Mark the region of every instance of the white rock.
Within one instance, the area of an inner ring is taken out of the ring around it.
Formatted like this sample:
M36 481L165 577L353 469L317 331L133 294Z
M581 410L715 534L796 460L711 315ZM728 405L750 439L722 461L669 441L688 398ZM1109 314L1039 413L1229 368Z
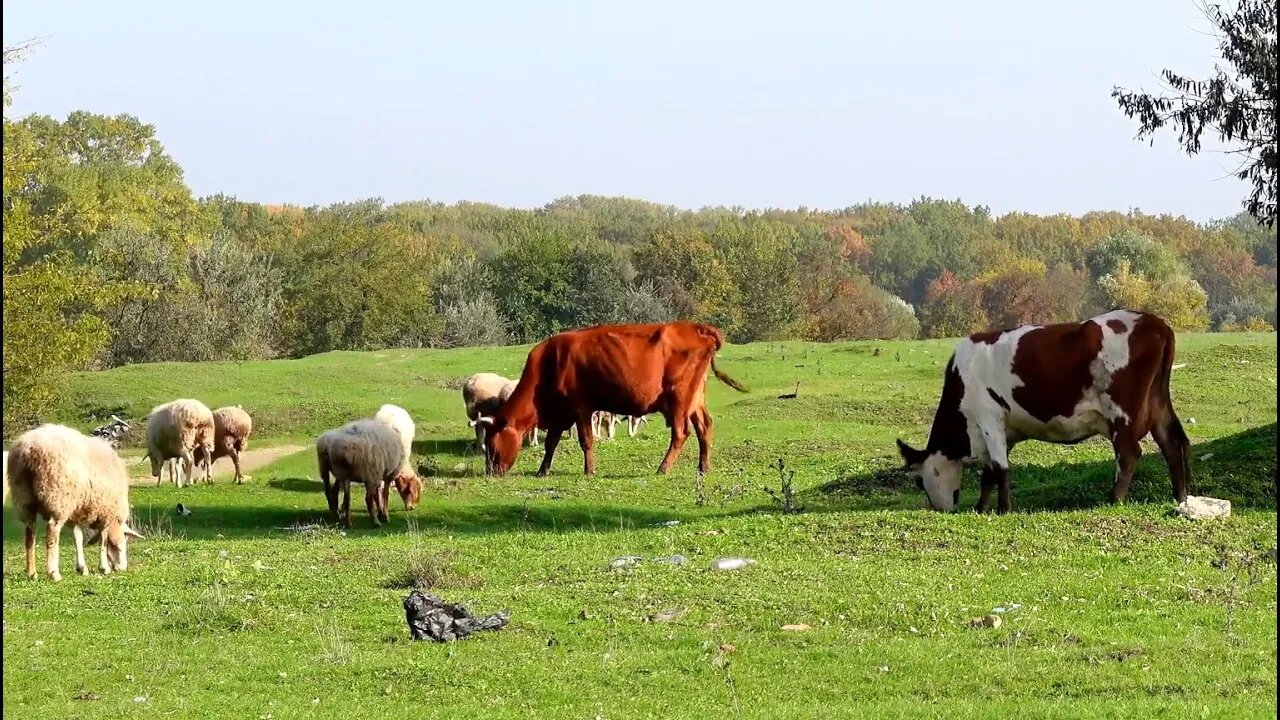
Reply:
M1176 512L1180 515L1191 520L1197 520L1229 516L1231 512L1231 503L1227 500L1198 496L1188 496L1184 502L1178 505Z

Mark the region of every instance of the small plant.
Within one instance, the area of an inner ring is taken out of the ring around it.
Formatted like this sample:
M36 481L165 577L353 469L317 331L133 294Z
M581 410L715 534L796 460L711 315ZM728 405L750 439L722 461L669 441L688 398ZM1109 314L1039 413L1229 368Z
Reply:
M145 517L135 516L130 520L130 525L149 541L170 540L182 538L182 533L174 531L172 516L167 513L155 514L149 508Z
M416 466L417 471L420 476L424 478L437 477L439 474L439 462L435 455L427 455L421 457Z
M1263 550L1261 545L1255 541L1251 549L1242 551L1232 549L1220 545L1211 566L1225 574L1225 616L1224 633L1228 638L1234 638L1234 621L1236 608L1242 604L1249 590L1263 581L1267 572L1267 567L1275 565L1275 549Z
M777 469L779 474L780 486L778 491L766 486L761 489L773 499L775 503L779 504L783 513L788 514L800 512L803 508L794 505L793 483L795 471L787 469L783 458L779 458L777 462L770 466Z
M319 639L323 646L323 658L330 663L342 665L349 664L352 656L352 646L339 632L337 628L329 627L318 632Z
M409 522L409 533L412 539L412 546L405 555L405 568L387 582L387 588L428 591L439 588L474 588L483 585L483 579L478 576L467 576L459 573L452 562L457 552L452 549L432 550L426 547L414 521Z
M167 624L169 629L182 631L225 632L234 632L251 629L256 624L251 618L243 617L235 612L234 601L225 591L221 582L212 582L197 598L194 602L183 607Z
M700 507L705 506L707 500L705 492L704 475L701 471L697 471L695 477L695 506Z

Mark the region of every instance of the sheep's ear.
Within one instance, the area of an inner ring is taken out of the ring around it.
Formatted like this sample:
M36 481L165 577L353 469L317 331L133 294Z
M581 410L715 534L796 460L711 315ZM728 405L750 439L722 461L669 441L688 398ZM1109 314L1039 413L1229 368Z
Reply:
M492 426L495 422L495 418L486 416L481 416L476 419L476 421L474 422L488 426Z
M145 539L144 536L133 529L127 524L122 525L122 530L125 535L131 537L138 539Z
M468 423L469 427L473 427L473 428L477 426L478 422L477 420L470 420Z

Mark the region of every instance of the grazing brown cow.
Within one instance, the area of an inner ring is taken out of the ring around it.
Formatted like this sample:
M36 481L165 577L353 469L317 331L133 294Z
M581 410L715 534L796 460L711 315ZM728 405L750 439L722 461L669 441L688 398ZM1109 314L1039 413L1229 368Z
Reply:
M503 476L512 466L520 450L520 439L534 426L547 430L545 455L537 474L543 477L549 470L561 435L576 423L584 458L584 472L590 476L595 471L593 411L635 416L661 412L671 430L671 444L657 472L666 473L679 455L692 425L699 443L699 472L709 472L713 424L705 403L706 372L709 367L718 379L742 393L747 390L716 368L714 357L725 341L720 330L710 325L679 321L670 323L600 326L559 333L532 348L515 391L494 416L480 419L491 428L485 437L486 471Z
M952 510L958 502L963 461L973 459L984 465L977 511L987 511L992 487L999 487L999 513L1011 510L1008 454L1017 442L1030 439L1070 445L1102 433L1112 440L1117 466L1111 502L1122 503L1141 454L1140 440L1151 433L1168 464L1175 500L1184 501L1190 485L1189 441L1172 406L1169 387L1175 347L1174 331L1158 316L1121 309L1081 322L977 333L960 342L947 365L942 393L926 448L919 451L898 440L898 448L908 468L919 470L918 486L925 490L934 510Z

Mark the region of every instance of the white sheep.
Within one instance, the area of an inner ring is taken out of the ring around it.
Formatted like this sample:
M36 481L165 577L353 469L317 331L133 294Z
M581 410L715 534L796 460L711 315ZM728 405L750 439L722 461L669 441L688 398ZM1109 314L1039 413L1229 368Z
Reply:
M127 570L127 542L129 537L143 538L129 526L128 477L124 462L108 443L62 425L46 424L24 433L11 445L12 490L15 514L25 526L26 572L33 579L36 575L34 546L36 518L43 515L47 520L46 545L47 572L53 581L60 581L59 545L60 533L65 524L72 523L76 549L76 570L83 575L89 573L84 554L83 528L87 527L96 532L90 543L102 540L101 566L104 573Z
M466 414L470 425L475 431L477 449L482 449L484 444L485 425L477 421L482 416L493 416L505 400L501 394L506 385L514 381L494 373L484 372L472 375L463 385L462 392Z
M396 485L409 510L415 505L421 488L421 481L410 471L406 472L406 455L400 436L383 422L370 418L354 421L340 428L325 432L317 438L316 447L319 470L330 512L336 519L342 517L347 527L351 527L350 486L353 481L365 485L366 506L375 527L388 520L387 499L391 483ZM337 498L340 490L343 498L340 515ZM335 480L331 486L330 473Z
M7 501L9 492L8 473L8 461L9 453L7 450L3 452L3 499Z
M200 449L206 481L212 483L211 466L216 434L213 413L207 406L197 400L179 399L155 407L148 416L147 442L153 477L157 478L157 486L161 481L161 465L171 458L180 458L188 482L194 482L193 473L196 450ZM182 487L182 472L174 479L178 487Z
M404 449L406 467L410 460L412 449L412 443L416 430L415 424L408 412L398 406L390 404L384 404L375 415L374 419L382 422L398 434Z
M242 484L244 480L240 465L240 455L247 447L248 439L252 432L252 418L240 405L217 408L212 413L214 425L214 442L211 456L207 456L202 447L197 447L192 453L197 465L207 464L207 468L223 457L231 457L235 472L234 480L238 484Z

